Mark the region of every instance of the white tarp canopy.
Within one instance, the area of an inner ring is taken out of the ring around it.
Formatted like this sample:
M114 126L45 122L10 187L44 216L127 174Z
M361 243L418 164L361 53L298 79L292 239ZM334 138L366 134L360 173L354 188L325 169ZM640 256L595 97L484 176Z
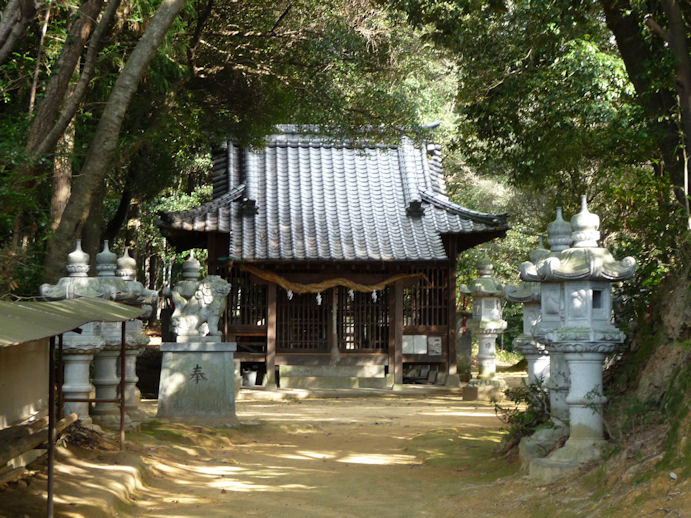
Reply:
M120 322L130 320L140 316L145 312L140 308L102 299L86 298L81 298L47 302L43 301L18 301L14 302L0 301L0 347L23 343L61 334L79 327L84 324L93 321Z

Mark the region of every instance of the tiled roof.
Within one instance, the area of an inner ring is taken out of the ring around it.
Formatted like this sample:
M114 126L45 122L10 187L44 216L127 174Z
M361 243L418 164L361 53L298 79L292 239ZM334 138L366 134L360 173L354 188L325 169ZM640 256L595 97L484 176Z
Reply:
M472 245L503 235L508 227L505 215L492 215L469 210L449 202L445 192L439 147L415 145L409 138L403 138L398 146L359 142L334 141L322 136L300 134L287 127L282 133L267 137L265 148L246 150L228 141L226 149L215 157L214 174L214 201L194 210L162 215L161 228L169 236L180 235L180 231L211 232L230 232L229 256L245 260L306 260L376 261L443 260L447 258L440 234L473 234Z

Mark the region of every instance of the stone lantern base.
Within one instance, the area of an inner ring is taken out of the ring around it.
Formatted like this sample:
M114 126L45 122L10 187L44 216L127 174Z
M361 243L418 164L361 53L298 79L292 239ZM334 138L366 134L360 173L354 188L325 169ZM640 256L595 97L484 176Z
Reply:
M464 401L502 401L505 397L504 391L509 387L503 379L497 378L486 379L474 378L463 388L463 397Z
M537 458L530 461L529 468L529 474L530 478L538 482L549 483L571 473L586 463L590 461L601 457L606 441L602 439L577 440L569 439L564 447L556 450L551 454L544 458Z

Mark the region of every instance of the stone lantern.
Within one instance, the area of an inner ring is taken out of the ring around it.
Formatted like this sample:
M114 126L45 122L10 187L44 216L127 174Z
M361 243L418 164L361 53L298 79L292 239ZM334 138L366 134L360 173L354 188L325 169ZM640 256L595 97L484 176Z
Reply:
M66 398L88 398L92 388L89 377L91 361L94 360L94 385L97 399L115 399L121 374L117 371L121 337L120 323L92 322L81 326L81 334L70 332L63 335L64 380L63 389ZM156 292L145 290L141 284L133 280L129 280L119 273L116 255L109 250L108 241L104 243L104 250L96 256L97 277L89 277L89 256L81 248L81 240L77 240L76 249L68 255L66 268L69 275L60 279L55 285L43 284L40 288L41 295L48 300L57 300L87 297L103 298L137 306L148 307L157 296ZM94 406L94 417L102 424L114 424L118 419L117 404L100 402ZM141 331L141 320L126 322L126 343L128 347L140 347L147 339ZM75 412L84 423L91 423L88 403L65 403L66 412ZM134 382L130 380L130 392L134 386ZM134 372L134 365L131 361L131 371Z
M120 377L118 371L118 360L120 353L120 343L121 339L120 324L115 322L101 322L101 334L104 340L104 348L94 356L94 382L96 399L116 399L118 395L118 386L120 382ZM120 284L120 288L124 288L124 283L115 277L117 255L109 250L109 244L106 239L102 252L96 255L96 268L98 272L98 276L104 283L113 286ZM117 403L109 402L96 402L92 412L95 421L102 425L115 426L119 423L119 409Z
M464 388L464 399L468 400L481 399L501 399L506 385L503 380L495 378L496 372L496 338L503 332L507 325L506 321L502 320L502 314L501 299L503 295L503 286L493 275L493 265L485 258L481 258L477 265L479 277L471 283L469 287L462 286L461 291L473 295L473 314L467 325L478 340L479 348L478 352L479 368L478 377L471 380Z
M562 251L568 249L572 241L571 224L563 219L561 206L556 208L556 219L547 226L548 243L551 251L548 255L540 254L535 257L536 261L522 263L521 268L521 280L540 284L540 315L532 330L533 337L537 343L544 344L550 357L549 370L549 380L546 386L549 390L550 404L550 410L553 424L557 431L550 436L559 436L558 431L565 428L568 420L568 407L566 400L569 387L569 372L562 352L558 350L553 350L546 339L546 334L550 331L563 325L559 299L559 282L551 279L543 279L532 272L550 258L559 257Z
M505 299L510 302L523 304L523 333L515 338L513 342L514 348L526 358L529 384L533 384L540 380L543 384L549 382L550 376L549 368L550 364L549 357L544 345L536 340L532 333L534 327L540 319L540 306L541 298L540 283L534 282L523 282L516 286L505 286ZM542 238L540 238L539 247L530 253L531 262L535 263L549 255L549 251L542 247Z
M604 437L601 409L606 400L602 393L602 363L606 354L613 353L624 340L624 334L611 324L611 283L632 278L635 268L635 260L629 256L618 262L607 249L598 246L600 221L598 216L589 212L586 197L582 196L582 210L571 219L573 245L556 256L552 256L539 263L536 268L524 268L525 275L541 281L550 285L549 296L542 299L543 315L559 313L561 323L544 334L551 350L563 353L570 372L570 388L566 399L569 413L569 438L564 447L555 451L544 459L534 459L530 465L530 473L534 478L550 479L569 471L580 464L600 455Z
M64 381L62 389L65 399L87 399L92 389L90 381L90 366L94 355L101 351L106 342L101 335L101 322L91 322L81 326L81 333L69 332L63 334ZM103 291L99 285L93 282L94 278L88 277L89 265L89 255L81 249L81 240L77 240L75 250L68 254L66 269L69 275L60 279L56 285L43 284L40 288L40 292L46 299L55 300L76 298L84 296L97 297L103 297ZM90 425L92 421L89 412L89 404L85 402L67 402L65 406L65 413L76 413L84 425Z
M136 374L136 360L149 342L148 336L143 333L143 322L137 318L125 323L126 333L125 374L125 409L129 416L138 417L139 411L138 409L141 395L136 385L138 378ZM150 315L158 295L156 291L146 289L140 282L136 281L136 275L137 267L135 259L130 256L126 247L123 254L116 262L116 275L127 287L128 291L137 294L139 305L146 310L145 317Z

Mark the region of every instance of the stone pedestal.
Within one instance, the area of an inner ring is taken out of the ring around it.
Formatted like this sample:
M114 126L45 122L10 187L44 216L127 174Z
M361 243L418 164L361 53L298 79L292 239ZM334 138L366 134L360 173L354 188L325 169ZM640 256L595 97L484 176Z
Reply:
M62 386L64 399L79 398L89 398L93 388L90 382L90 366L95 354L101 351L106 343L100 332L100 323L91 322L83 325L81 334L70 332L64 334L63 341L64 381ZM64 414L76 413L83 424L90 425L92 421L89 412L89 402L66 402L64 406Z
M538 343L530 336L526 335L520 335L513 341L514 349L525 357L527 364L528 384L534 384L540 381L544 387L550 380L550 359L545 348L540 347Z
M77 398L89 398L92 388L89 376L90 367L93 356L93 352L81 352L71 351L63 354L64 368L64 383L62 387L64 399ZM88 426L92 422L89 412L89 404L86 402L65 402L64 407L64 414L76 413L83 424Z
M460 381L467 382L471 379L472 355L472 333L468 328L464 334L459 323L457 327L456 339L457 365Z
M190 421L221 426L230 426L237 423L235 408L235 370L233 357L236 350L236 343L220 342L220 337L208 337L197 337L195 342L163 343L161 349L163 354L158 407L158 416L182 421Z
M463 399L466 401L501 401L505 397L504 392L508 387L505 381L499 378L489 379L485 379L473 378L463 389Z
M142 348L128 348L126 351L125 376L125 408L126 412L130 413L138 410L141 394L136 385L138 378L136 374L136 360L138 355L142 352Z
M101 351L95 355L94 362L94 375L93 382L97 399L117 399L119 395L119 389L120 378L118 374L118 366L120 354L119 349L111 346ZM114 426L119 423L120 413L118 404L113 402L109 403L101 402L96 402L92 412L94 421L101 425L110 426Z

